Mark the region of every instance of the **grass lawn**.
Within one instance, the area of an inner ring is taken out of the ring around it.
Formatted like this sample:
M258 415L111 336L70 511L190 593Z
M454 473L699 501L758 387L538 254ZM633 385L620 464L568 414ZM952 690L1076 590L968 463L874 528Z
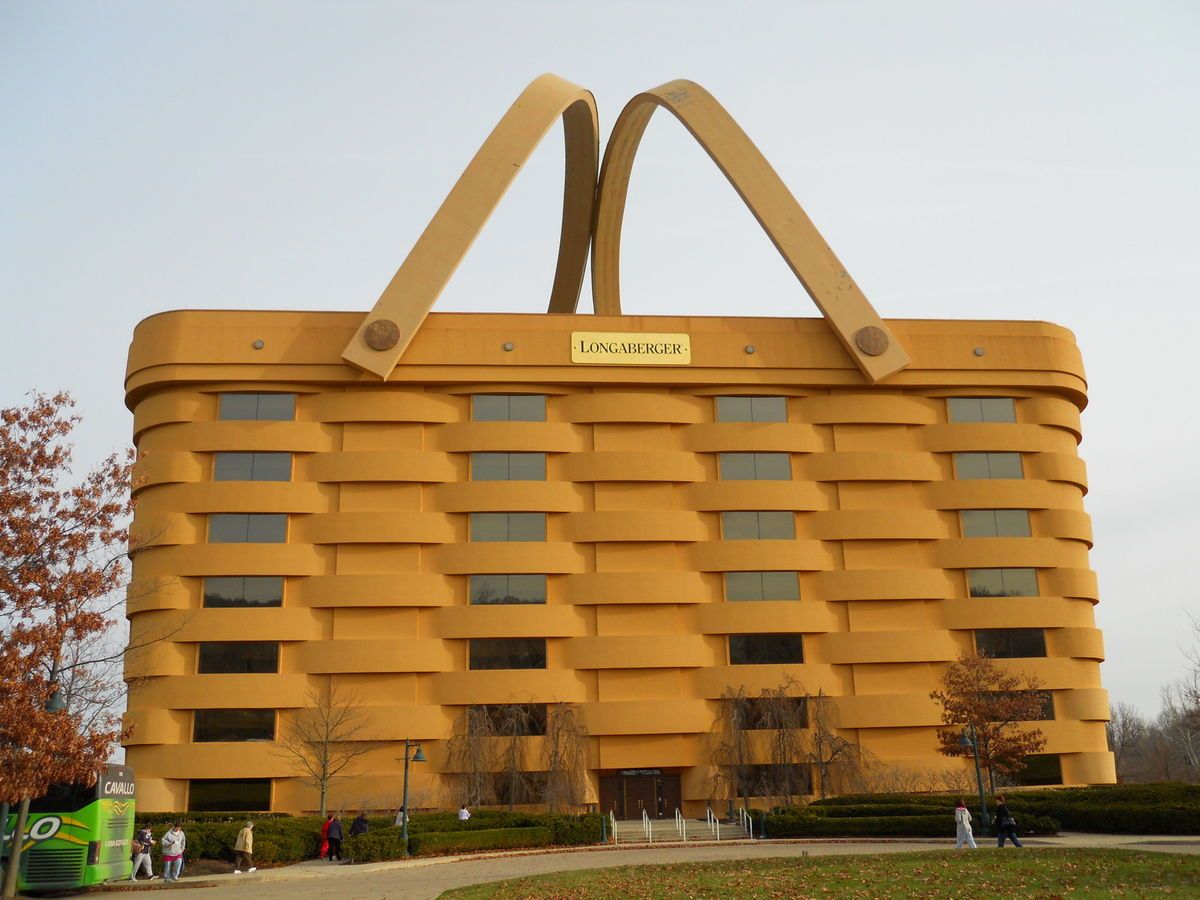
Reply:
M446 900L510 900L514 898L562 898L566 900L603 900L643 898L719 898L864 897L1009 897L1032 898L1142 897L1158 894L1200 898L1200 856L1085 849L1031 849L998 851L994 849L962 852L939 851L904 854L858 855L632 866L529 877L447 891L440 896Z

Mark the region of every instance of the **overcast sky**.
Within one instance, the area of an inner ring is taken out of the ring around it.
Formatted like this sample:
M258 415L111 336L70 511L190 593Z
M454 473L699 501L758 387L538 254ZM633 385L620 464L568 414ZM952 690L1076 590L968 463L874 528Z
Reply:
M635 92L681 76L697 80L719 98L759 144L883 317L1045 319L1075 330L1091 382L1084 443L1102 598L1097 614L1109 654L1101 675L1113 697L1156 712L1159 686L1180 674L1189 613L1200 611L1193 563L1200 552L1200 425L1191 399L1200 275L1200 3L1180 2L605 2L147 2L0 1L0 406L16 404L29 389L71 388L85 417L79 456L88 460L128 442L132 419L122 405L123 368L131 329L148 314L178 307L361 310L370 307L492 124L532 76L550 70L595 91L604 131ZM815 309L728 185L672 119L653 120L635 170L623 246L623 301L629 313L812 315ZM553 133L528 166L437 306L441 310L543 311L553 271L561 196L561 138Z

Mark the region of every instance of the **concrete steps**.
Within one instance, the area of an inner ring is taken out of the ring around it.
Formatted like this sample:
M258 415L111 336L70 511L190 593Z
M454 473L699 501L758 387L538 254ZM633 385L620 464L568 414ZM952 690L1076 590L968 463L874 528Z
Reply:
M629 844L664 843L681 843L684 839L676 827L675 819L652 819L652 836L648 842L641 820L617 821L616 826L616 843L623 845ZM687 824L687 842L706 841L716 840L716 835L710 831L703 819L688 819ZM751 836L736 823L722 822L720 829L720 840L745 840Z

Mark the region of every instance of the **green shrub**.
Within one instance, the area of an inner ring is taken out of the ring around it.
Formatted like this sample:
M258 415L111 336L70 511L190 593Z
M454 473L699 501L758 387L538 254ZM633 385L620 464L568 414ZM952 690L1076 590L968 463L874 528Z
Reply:
M898 816L931 815L936 807L929 804L904 803L900 804L871 804L818 806L812 805L806 809L815 815L831 818L884 817ZM956 801L948 798L939 798L939 802L936 806L937 810L947 810L952 814Z
M846 837L850 836L895 837L952 837L956 831L953 816L949 814L861 817L832 817L803 812L767 815L766 834L768 838L798 837ZM1055 834L1058 830L1058 823L1048 817L1022 816L1018 818L1019 834Z
M540 823L550 828L553 835L552 843L559 846L593 844L601 842L603 816L595 813L575 816L551 814L539 817Z
M426 855L549 846L553 841L553 830L544 826L523 827L451 832L428 832L410 836L409 848L412 855Z
M400 827L389 826L377 830L373 829L366 834L348 838L343 846L344 854L353 861L361 863L378 862L403 858L401 837L403 832Z
M292 818L291 814L283 813L210 812L144 812L138 811L135 816L139 827L143 826L154 828L156 835L159 830L166 830L174 821L185 827L190 823L211 822L243 823L248 820L257 822L267 819L283 819Z

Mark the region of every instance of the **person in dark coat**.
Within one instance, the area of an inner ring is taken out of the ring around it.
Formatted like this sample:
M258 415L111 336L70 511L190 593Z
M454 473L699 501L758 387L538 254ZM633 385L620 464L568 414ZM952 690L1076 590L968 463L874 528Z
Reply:
M369 829L368 821L365 812L360 812L351 825L349 833L351 837L367 833Z
M341 850L341 845L344 838L343 826L339 816L334 815L329 823L327 835L329 846L327 858L332 862L335 858L342 861Z
M997 795L996 800L997 807L995 817L998 848L1003 848L1006 838L1010 840L1015 847L1024 847L1017 835L1015 819L1007 806L1003 795Z

